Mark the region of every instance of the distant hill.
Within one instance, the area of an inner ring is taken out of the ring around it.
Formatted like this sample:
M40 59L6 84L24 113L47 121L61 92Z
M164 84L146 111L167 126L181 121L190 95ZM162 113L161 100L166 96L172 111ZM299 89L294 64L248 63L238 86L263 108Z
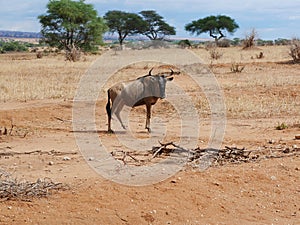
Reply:
M41 38L41 34L36 32L30 32L14 31L4 31L0 30L0 37L5 38Z

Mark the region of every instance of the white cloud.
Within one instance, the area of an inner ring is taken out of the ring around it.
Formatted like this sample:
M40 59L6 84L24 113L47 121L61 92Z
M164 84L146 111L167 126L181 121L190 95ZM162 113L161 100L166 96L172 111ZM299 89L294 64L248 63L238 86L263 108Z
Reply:
M290 20L300 20L300 15L291 15L287 18Z

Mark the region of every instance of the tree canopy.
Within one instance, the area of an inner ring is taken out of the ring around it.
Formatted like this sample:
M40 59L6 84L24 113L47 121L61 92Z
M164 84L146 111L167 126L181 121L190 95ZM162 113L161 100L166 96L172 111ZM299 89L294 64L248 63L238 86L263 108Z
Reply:
M159 15L156 11L152 10L148 10L146 11L142 11L138 14L142 15L144 22L145 20L145 25L146 25L141 32L143 34L152 40L158 40L156 39L162 40L167 35L175 35L176 33L175 28L171 26L164 21L162 16Z
M239 26L238 25L233 19L227 16L223 15L219 15L217 16L209 16L202 19L197 20L193 21L185 26L185 30L190 32L193 34L199 35L202 33L206 33L208 32L210 36L214 38L216 42L222 38L226 36L224 32L226 31L231 34L233 34Z
M102 18L98 16L97 12L91 4L86 4L84 0L75 1L69 0L50 0L47 5L47 10L46 14L40 15L38 18L42 27L41 31L44 41L50 45L58 47L62 49L71 50L74 46L79 47L85 50L92 50L95 45L102 43L102 34L108 30Z
M142 18L138 15L134 13L130 13L117 10L112 10L114 11L109 11L105 14L104 18L109 28L110 32L119 34L118 35L118 39L121 46L122 46L124 40L128 35L132 35L140 33L144 28L145 27L145 23Z

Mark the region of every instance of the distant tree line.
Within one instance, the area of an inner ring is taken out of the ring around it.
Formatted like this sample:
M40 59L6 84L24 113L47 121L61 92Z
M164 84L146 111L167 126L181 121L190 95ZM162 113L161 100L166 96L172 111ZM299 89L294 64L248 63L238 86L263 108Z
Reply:
M97 49L99 45L103 44L103 37L104 33L116 34L119 44L122 46L125 39L133 35L142 35L152 40L165 40L172 35L176 35L175 27L168 24L163 17L153 10L144 10L137 13L126 12L118 10L109 11L102 17L100 17L92 4L85 3L85 0L49 0L46 13L38 16L42 28L39 34L41 38L41 43L60 49L64 49L67 53L83 51L93 51ZM192 34L199 35L203 33L208 33L219 47L238 46L246 41L242 39L236 38L232 40L226 39L228 34L233 34L239 27L235 20L228 16L224 15L219 15L215 16L211 15L191 22L185 25L185 30ZM27 45L23 46L18 42L13 42L1 41L0 46L1 52L12 51L21 51L26 50ZM276 41L256 39L255 44L260 46L265 45L286 45L291 42L286 39L277 39ZM0 31L0 35L16 35L19 37L36 37L37 33L23 32L14 32L9 34L4 31ZM190 47L193 45L187 40L182 40L178 45Z
M14 31L5 31L1 30L0 33L0 37L13 38L40 38L42 37L40 33L36 32L30 32Z

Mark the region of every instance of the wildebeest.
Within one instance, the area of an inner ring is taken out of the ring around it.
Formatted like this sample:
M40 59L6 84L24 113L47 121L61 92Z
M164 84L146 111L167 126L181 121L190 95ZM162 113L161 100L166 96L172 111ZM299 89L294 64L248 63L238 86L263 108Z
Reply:
M158 101L156 100L165 98L165 94L166 82L173 80L173 75L181 73L179 72L174 72L171 68L171 72L154 75L151 74L153 67L147 75L138 78L127 82L123 82L116 84L107 90L108 97L108 101L106 105L106 109L108 117L108 132L113 132L111 128L111 117L114 112L122 126L125 130L125 127L120 117L120 113L124 105L131 107L146 105L147 112L145 129L147 129L149 133L150 131L151 106L155 104ZM112 101L112 106L110 105Z

